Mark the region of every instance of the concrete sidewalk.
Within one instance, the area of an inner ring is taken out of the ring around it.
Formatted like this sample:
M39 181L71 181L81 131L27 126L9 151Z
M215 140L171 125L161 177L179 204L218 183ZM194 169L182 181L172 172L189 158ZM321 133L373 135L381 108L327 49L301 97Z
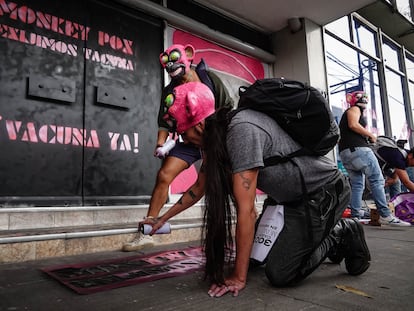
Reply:
M274 288L269 285L262 267L249 272L248 286L236 297L228 295L221 298L212 298L207 295L208 285L204 280L201 272L183 276L160 280L88 295L79 295L62 285L38 269L53 265L78 263L124 256L131 256L131 253L109 252L0 265L0 310L55 310L98 311L113 310L156 310L160 311L175 310L244 310L388 310L396 311L413 310L414 302L414 227L402 228L383 226L379 227L364 225L366 237L372 256L371 268L361 276L354 277L347 274L343 263L338 265L325 262L303 282L296 287L286 288ZM149 253L161 250L181 248L190 245L186 243L153 248L144 252ZM365 297L354 290L361 291L370 297ZM342 285L346 290L339 289Z

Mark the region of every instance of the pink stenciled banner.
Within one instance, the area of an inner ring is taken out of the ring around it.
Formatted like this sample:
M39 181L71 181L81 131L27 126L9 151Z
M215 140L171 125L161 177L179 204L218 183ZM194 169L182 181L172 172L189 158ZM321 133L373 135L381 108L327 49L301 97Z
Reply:
M42 268L41 270L64 285L73 290L79 294L89 294L132 285L186 274L204 269L204 259L202 247L189 247L184 249L164 251L145 255L140 255L124 257L85 263L69 264Z

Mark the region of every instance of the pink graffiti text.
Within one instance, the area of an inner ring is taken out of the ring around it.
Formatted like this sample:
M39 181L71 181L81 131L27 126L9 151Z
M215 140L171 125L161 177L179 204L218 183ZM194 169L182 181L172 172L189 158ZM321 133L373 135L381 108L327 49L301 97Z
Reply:
M10 20L14 20L29 25L33 25L38 28L42 29L72 38L77 40L88 41L91 28L89 27L61 17L56 16L37 10L35 10L25 5L19 5L13 2L4 0L0 0L0 17L7 16ZM126 55L133 55L133 41L125 38L121 38L115 35L106 33L102 31L98 31L97 36L97 42L99 46L105 46L109 47L113 50L123 53ZM23 31L20 31L20 36L24 36ZM17 40L23 42L25 41L19 40Z
M79 146L98 149L102 147L102 141L113 151L125 151L139 154L139 134L135 132L131 135L112 132L108 132L106 137L104 135L100 137L97 130L93 129L89 130L80 128L66 126L49 124L37 125L33 122L25 122L17 120L12 120L4 119L0 114L0 139L4 137L3 133L7 134L4 136L11 141L16 141L32 143L58 144L62 145Z

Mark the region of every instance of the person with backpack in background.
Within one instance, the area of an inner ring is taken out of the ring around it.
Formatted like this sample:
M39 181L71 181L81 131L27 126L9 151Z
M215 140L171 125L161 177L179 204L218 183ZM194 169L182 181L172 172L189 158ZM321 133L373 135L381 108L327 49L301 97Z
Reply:
M177 132L181 134L185 142L194 144L203 150L203 169L199 172L197 184L201 187L191 189L193 194L188 192L157 221L152 230L157 230L170 218L195 203L194 197L199 197L205 190L205 207L203 236L206 261L205 276L211 283L208 293L211 297L219 297L231 292L236 297L246 286L251 252L254 241L257 216L255 205L256 190L260 189L279 204L283 204L284 216L283 228L264 261L266 275L273 286L286 286L296 284L308 276L333 252L342 255L349 275L360 275L369 268L371 256L365 240L363 226L354 219L342 219L341 216L350 200L350 186L345 177L328 157L313 155L301 155L275 165L265 165L266 159L290 154L302 148L275 120L265 113L247 108L232 114L228 108L214 109L214 98L209 89L201 83L187 83L174 88L174 102L168 110L169 118L176 120ZM235 264L229 275L225 272L225 265L230 262ZM236 225L234 238L233 233L234 220ZM234 263L231 257L235 254Z
M414 166L414 148L408 150L397 145L391 138L384 136L379 136L375 144L376 145L373 149L385 176L387 176L385 186L389 187L399 181L406 187L409 192L414 192L414 185L407 172L407 168Z
M357 91L347 95L347 101L350 106L343 114L339 124L340 132L340 139L338 145L340 157L344 166L348 173L352 191L350 207L351 211L351 217L359 219L365 185L365 178L367 178L369 183L371 192L377 209L380 216L379 222L384 225L405 226L410 226L410 224L399 219L393 215L388 207L384 188L385 184L383 175L378 161L370 145L376 142L377 137L366 129L367 122L365 117L364 112L368 104L368 97L366 93L362 91Z
M406 171L411 181L414 181L414 167L410 166L406 168ZM398 139L396 143L400 148L405 149L405 145L408 141L409 140L403 139ZM401 184L401 181L399 181L397 186L399 186L400 192L409 192L409 190L404 186L406 185Z
M178 85L194 81L202 82L208 86L214 93L216 107L233 107L233 101L224 85L218 76L213 72L209 70L203 60L194 68L191 68L192 62L195 56L195 48L191 45L185 45L175 44L166 49L160 56L160 63L170 76L171 81L162 91L158 120L159 127L156 146L154 151L154 155L163 159L162 165L157 174L156 183L152 193L148 211L145 220L138 223L140 225L145 223L151 225L155 223L161 209L168 199L168 189L171 183L179 174L201 158L201 153L199 148L191 144L185 144L177 140L176 143L168 139L170 133L175 134L175 123L170 120L164 120L163 118L172 100L171 96L173 88ZM137 236L130 242L125 243L122 248L123 251L136 251L144 247L154 246L154 242L152 236L142 234L138 232ZM159 148L167 147L166 144L174 147L171 150L166 152Z
M404 146L407 141L406 139L404 143L399 139L396 143L394 139L384 136L379 136L376 142L373 146L373 150L376 155L383 173L383 176L385 180L385 190L387 197L387 201L388 201L402 192L401 182L398 177L394 174L395 172L394 168L389 168L385 162L381 160L376 150L383 145L388 145L394 148L400 148L404 149Z

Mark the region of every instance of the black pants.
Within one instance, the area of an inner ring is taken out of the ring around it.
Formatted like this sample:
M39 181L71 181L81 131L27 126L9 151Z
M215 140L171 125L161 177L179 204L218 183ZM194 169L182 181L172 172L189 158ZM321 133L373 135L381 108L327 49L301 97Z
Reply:
M329 236L332 229L342 216L344 210L349 205L350 197L350 188L349 183L343 175L338 172L338 176L332 183L328 184L316 192L309 195L307 202L298 202L285 204L284 213L284 227L277 240L273 246L267 258L266 269L266 275L273 286L285 286L292 285L302 280L317 268L324 260L327 256L329 250L336 242Z

